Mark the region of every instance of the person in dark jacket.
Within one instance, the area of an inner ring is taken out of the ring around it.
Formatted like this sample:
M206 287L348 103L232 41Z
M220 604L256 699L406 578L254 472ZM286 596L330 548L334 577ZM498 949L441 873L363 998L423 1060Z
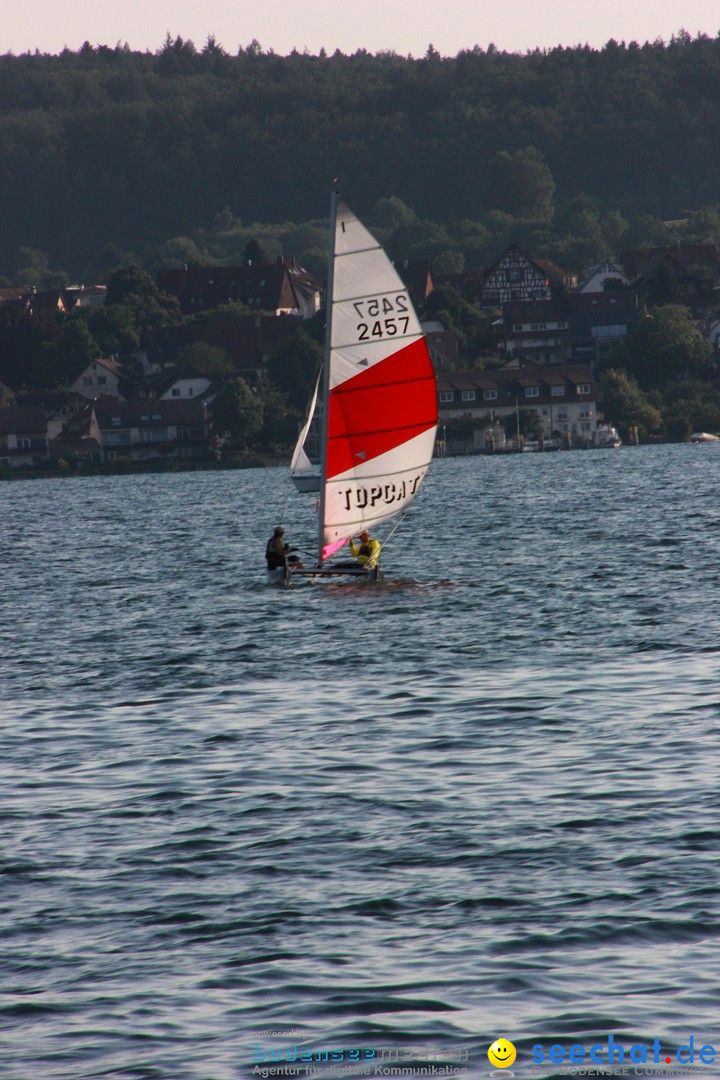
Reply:
M280 525L275 528L273 535L269 540L266 547L266 561L268 570L275 570L290 564L302 567L299 557L290 553L294 550L284 539L285 529Z

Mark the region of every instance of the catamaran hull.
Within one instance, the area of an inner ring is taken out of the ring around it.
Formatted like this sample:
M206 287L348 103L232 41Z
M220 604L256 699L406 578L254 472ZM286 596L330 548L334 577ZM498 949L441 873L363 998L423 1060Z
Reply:
M379 567L375 567L368 569L362 567L345 569L329 567L325 568L310 568L296 569L289 567L283 583L290 584L296 578L355 581L359 583L366 582L376 582L382 579L382 573Z
M296 490L302 493L320 492L320 476L317 474L309 474L307 475L293 475L292 480Z
M367 583L378 582L384 578L379 566L368 569L362 567L352 568L334 568L329 566L325 568L296 568L290 566L267 571L267 584L289 586L295 578L303 578L319 580L341 580L354 581L360 583Z

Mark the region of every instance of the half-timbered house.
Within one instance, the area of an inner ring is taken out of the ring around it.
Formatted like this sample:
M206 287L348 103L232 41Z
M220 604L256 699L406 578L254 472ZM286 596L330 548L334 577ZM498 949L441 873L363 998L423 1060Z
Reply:
M486 271L481 288L481 300L483 307L499 307L508 302L550 300L576 285L576 278L548 260L531 258L514 243L508 246L498 261Z

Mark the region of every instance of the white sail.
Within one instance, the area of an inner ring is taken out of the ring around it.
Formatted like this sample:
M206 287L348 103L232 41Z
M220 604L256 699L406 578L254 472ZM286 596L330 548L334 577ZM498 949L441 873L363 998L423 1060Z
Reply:
M306 421L299 434L291 461L290 469L292 476L298 472L309 472L312 468L312 463L305 450L305 442L310 428L314 418L319 388L320 375L318 376L309 408Z
M321 501L320 557L327 557L351 535L382 522L406 507L415 495L432 459L437 423L436 380L424 337L406 288L381 246L343 203L335 211L328 314L330 329L327 359Z

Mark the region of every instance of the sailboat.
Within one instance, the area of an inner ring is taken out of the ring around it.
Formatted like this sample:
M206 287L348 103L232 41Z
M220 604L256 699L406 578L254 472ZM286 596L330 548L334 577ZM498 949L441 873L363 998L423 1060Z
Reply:
M316 410L320 380L321 376L318 376L309 408L306 421L299 434L291 461L290 470L292 481L298 491L303 492L318 492L320 488L320 474L318 468L314 467L308 452L307 444L312 430L316 421Z
M286 567L285 581L296 577L377 576L377 567L370 571L359 565L334 567L331 559L354 536L404 512L416 496L433 456L437 424L437 399L435 375L423 333L406 288L380 244L333 191L331 198L326 337L323 370L317 557L316 567Z

